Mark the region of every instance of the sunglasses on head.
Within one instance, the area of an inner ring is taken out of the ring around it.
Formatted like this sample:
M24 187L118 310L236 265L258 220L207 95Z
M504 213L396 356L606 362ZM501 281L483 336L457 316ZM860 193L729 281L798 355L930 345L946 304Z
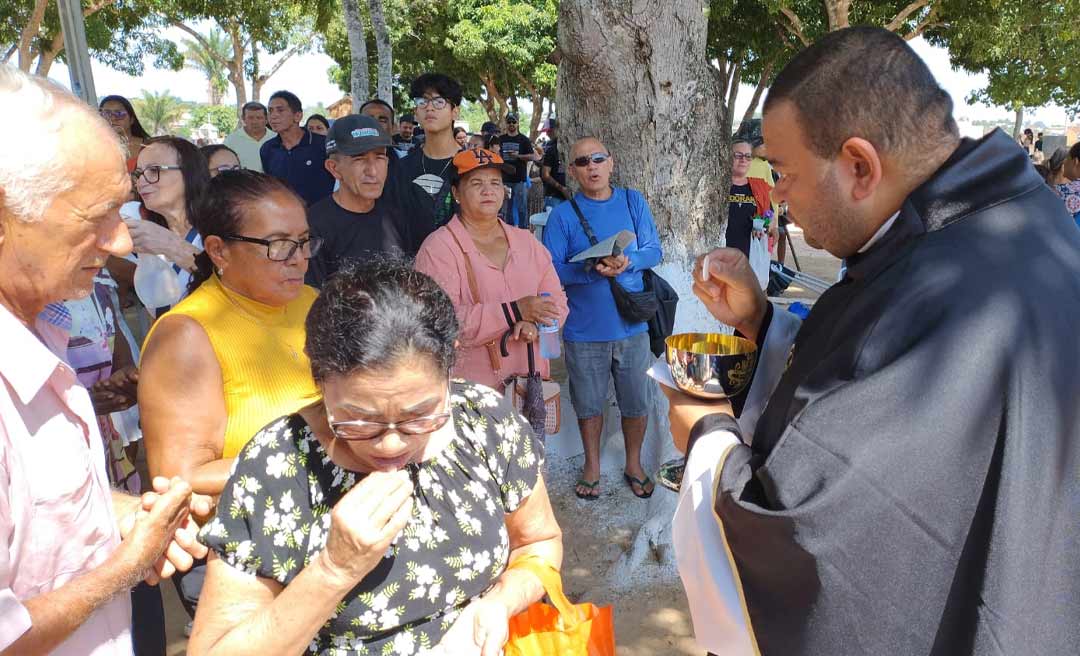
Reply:
M591 162L597 164L601 164L611 157L607 154L598 152L575 158L572 163L578 167L586 167Z

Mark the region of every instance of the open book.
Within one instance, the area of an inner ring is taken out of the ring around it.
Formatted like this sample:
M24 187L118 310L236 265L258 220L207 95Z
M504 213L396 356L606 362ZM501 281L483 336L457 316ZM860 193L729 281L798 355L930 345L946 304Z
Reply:
M570 259L571 263L579 262L592 259L599 259L611 256L621 255L626 247L636 239L636 234L627 230L623 230L603 240L588 249L577 254Z

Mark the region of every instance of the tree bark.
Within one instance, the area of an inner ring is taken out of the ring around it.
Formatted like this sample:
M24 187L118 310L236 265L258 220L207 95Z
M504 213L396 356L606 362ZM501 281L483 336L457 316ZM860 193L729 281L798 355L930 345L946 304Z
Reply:
M343 0L344 17L350 48L351 78L350 86L354 113L359 111L359 107L370 98L370 83L368 69L368 57L364 26L361 17L357 0Z
M1023 126L1024 112L1024 107L1018 104L1015 108L1015 117L1013 133L1013 139L1019 139L1020 137Z
M725 89L721 88L720 75L708 62L706 51L707 18L701 0L562 0L559 5L558 48L560 55L558 87L560 130L566 153L577 139L590 135L600 139L614 158L613 184L641 191L650 206L664 249L664 262L659 269L680 295L676 331L690 330L688 315L702 322L696 327L717 330L716 321L707 318L691 291L690 265L694 256L723 244L730 173L730 135L706 126L723 125ZM673 563L669 522L678 496L658 488L647 504L641 504L641 520L632 545L606 577L614 587L624 588L646 571L668 580ZM656 390L642 456L647 472L675 454L666 422L666 402Z
M508 106L506 98L502 95L492 75L488 74L484 74L482 78L489 100L493 101L494 105L493 107L484 104L490 120L500 126L500 130L505 130L505 117L508 112Z
M829 31L834 31L848 27L850 24L849 20L851 0L825 0L825 6L829 23Z
M33 40L39 35L42 23L49 0L36 0L29 19L21 31L17 47L19 68L25 72L29 72L34 58L33 47Z
M388 103L393 104L393 59L392 46L385 17L382 0L369 0L370 14L376 43L378 60L377 91L378 98Z
M641 0L564 0L560 4L558 48L561 54L557 96L560 102L560 125L567 143L588 134L600 138L614 155L616 183L640 190L648 199L669 256L687 257L719 242L726 219L726 179L730 173L727 138L717 131L697 128L721 122L724 90L718 88L706 57L707 21L699 0L676 0L659 4Z

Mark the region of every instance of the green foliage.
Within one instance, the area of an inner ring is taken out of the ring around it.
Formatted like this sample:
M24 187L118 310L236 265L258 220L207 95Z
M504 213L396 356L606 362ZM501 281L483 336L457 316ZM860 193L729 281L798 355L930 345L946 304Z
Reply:
M173 128L180 119L187 108L186 104L180 99L166 92L151 92L143 90L140 97L131 100L141 123L152 136L170 134Z
M514 96L529 96L533 90L541 97L553 98L557 69L549 60L556 44L557 4L556 0L460 0L456 2L437 0L383 0L391 39L394 46L395 108L409 107L408 83L421 73L438 71L459 79L467 99L481 102L500 114L506 111L505 99ZM325 31L325 51L337 64L328 72L343 91L348 91L351 69L347 36L339 9ZM375 57L369 56L369 75L375 80ZM368 29L368 51L375 53L374 41ZM361 3L367 24L366 3ZM497 102L496 95L504 101L500 106Z
M945 27L927 33L929 42L948 48L952 65L969 71L988 73L988 85L970 96L968 101L1015 108L1040 106L1052 102L1064 107L1072 116L1080 112L1080 76L1076 75L1075 63L1080 59L1080 0L1060 0L1051 4L1033 0L986 0L972 3L971 10Z
M178 54L168 41L160 38L158 32L163 22L148 9L144 0L122 0L105 4L85 18L87 43L92 56L115 69L134 76L142 75L144 68L144 58L152 57L157 67L178 69L181 64ZM28 24L35 5L35 0L4 0L0 5L0 43L5 44L3 50L18 42L22 29ZM34 53L50 52L55 44L60 49L56 61L65 61L57 4L51 0L47 6L39 34L33 41ZM17 54L10 63L17 64Z
M219 134L223 137L235 130L238 124L235 108L229 106L200 104L191 108L189 118L186 124L189 132L208 123L212 125L217 129Z

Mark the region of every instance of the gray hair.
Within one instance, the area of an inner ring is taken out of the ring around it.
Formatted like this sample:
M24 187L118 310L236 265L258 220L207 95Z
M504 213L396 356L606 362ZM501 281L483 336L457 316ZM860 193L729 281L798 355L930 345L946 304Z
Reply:
M68 121L97 123L108 134L114 134L98 113L61 87L45 79L29 75L10 65L0 63L0 104L8 115L19 120L19 129L9 130L8 141L0 151L0 186L3 208L21 221L32 222L39 220L57 196L73 188L75 181L64 165L62 130ZM119 139L114 136L113 143L123 153Z

